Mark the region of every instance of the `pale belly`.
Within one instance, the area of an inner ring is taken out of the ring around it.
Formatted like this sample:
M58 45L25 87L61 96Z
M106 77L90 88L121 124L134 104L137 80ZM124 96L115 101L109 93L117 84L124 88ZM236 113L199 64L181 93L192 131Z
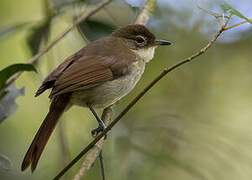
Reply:
M103 108L113 104L126 95L134 88L136 84L140 79L144 71L145 65L144 61L139 61L132 64L132 70L129 74L115 80L106 82L98 86L88 89L76 92L73 93L71 99L71 104L86 107L86 106L90 106L98 108Z

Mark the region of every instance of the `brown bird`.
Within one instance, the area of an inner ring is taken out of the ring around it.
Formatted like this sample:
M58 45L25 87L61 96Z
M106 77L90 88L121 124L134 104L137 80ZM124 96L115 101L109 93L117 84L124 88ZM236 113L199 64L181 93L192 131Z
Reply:
M72 105L76 105L89 108L97 119L99 126L92 133L97 133L106 127L93 108L104 108L114 103L130 92L134 87L141 77L145 68L145 64L153 58L155 49L159 45L170 45L169 41L157 40L153 34L143 25L129 25L115 31L109 36L95 41L89 44L68 58L46 77L42 84L36 92L35 98L46 90L52 88L50 95L51 103L49 111L42 124L36 134L24 158L21 169L23 171L31 165L32 172L34 171L44 148L50 136L63 112L70 108Z

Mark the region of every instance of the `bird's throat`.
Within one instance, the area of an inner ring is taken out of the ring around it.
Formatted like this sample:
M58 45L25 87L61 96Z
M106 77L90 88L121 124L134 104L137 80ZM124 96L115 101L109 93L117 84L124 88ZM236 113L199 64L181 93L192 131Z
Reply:
M148 47L150 48L146 48L135 50L131 50L135 53L142 59L147 63L151 60L153 59L156 47Z

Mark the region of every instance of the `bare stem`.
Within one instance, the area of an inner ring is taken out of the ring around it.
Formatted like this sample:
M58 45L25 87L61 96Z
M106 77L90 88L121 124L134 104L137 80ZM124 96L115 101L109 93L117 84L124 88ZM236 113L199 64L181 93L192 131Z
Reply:
M149 18L151 14L154 10L156 6L157 0L147 0L143 8L139 14L136 19L135 24L141 24L145 25L149 19Z
M74 27L91 16L93 15L100 10L105 6L109 4L112 0L106 0L100 3L99 3L88 12L84 12L81 16L76 19L71 26L70 26L59 36L45 48L38 53L30 59L29 63L33 64L37 62L37 60L47 52L57 43L71 31L75 28ZM15 73L6 83L0 90L0 94L2 94L14 81L18 79L23 72L17 72L19 73Z
M222 13L222 23L224 26L225 22L225 15L226 14Z
M148 86L144 88L144 90L139 93L126 107L107 127L104 131L100 134L82 150L66 167L53 179L56 180L63 176L65 172L69 169L84 155L106 134L111 130L114 125L118 123L125 114L142 98L151 88L155 85L167 74L172 71L173 71L183 65L190 62L201 55L205 53L214 43L224 30L222 27L208 44L196 53L189 57L172 66L169 68L165 68Z
M242 21L242 22L235 24L225 28L225 30L231 29L246 23L250 23L247 21ZM248 20L252 22L252 19Z
M226 21L224 25L224 27L226 27L230 20L232 16L232 14L230 14Z
M216 19L218 26L219 31L222 27L221 23L219 18L216 18Z
M95 146L91 148L89 152L87 154L78 173L75 175L74 180L80 180L82 176L84 176L86 173L92 166L94 162L99 155L102 149L102 147L104 143L104 137L102 137L95 145ZM107 126L110 123L112 114L112 108L111 106L107 108L103 111L102 119Z
M197 5L197 7L207 14L208 14L215 17L217 19L221 17L222 19L223 15L221 15L219 14L204 8L199 5ZM226 18L228 18L228 16L224 16Z
M101 149L99 156L100 163L102 176L102 180L105 180L105 172L104 163L102 151Z

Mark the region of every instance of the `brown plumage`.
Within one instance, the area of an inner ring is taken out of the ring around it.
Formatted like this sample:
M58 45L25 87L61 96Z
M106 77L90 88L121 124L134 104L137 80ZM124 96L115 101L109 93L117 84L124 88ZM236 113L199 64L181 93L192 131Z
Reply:
M54 97L50 106L50 109L46 117L35 136L25 156L22 164L21 169L23 171L31 165L31 169L33 173L37 165L38 161L47 142L57 123L68 103L70 98L70 94L64 94L62 95Z
M22 171L26 169L31 165L31 170L34 171L44 148L61 115L66 109L72 105L77 105L85 107L105 107L114 103L131 91L139 80L144 71L145 65L153 56L155 47L158 45L165 45L163 41L156 41L155 37L145 26L139 25L130 25L117 30L109 36L93 42L88 45L69 57L47 76L37 91L35 96L38 96L46 90L52 88L49 98L52 100L49 111L46 117L38 131L27 152L23 161L21 169ZM148 51L146 56L145 51Z
M110 80L112 80L126 74L128 71L127 66L137 60L135 54L129 50L128 51L122 50L126 48L122 44L120 38L112 37L108 38L104 38L93 42L85 47L75 54L66 59L63 63L58 66L43 82L41 86L38 90L35 95L36 97L42 93L47 89L52 88L52 91L49 97L51 98L56 95L77 90L85 89L96 86L100 83ZM114 53L110 53L112 47L118 47ZM118 61L117 56L122 56L123 58Z

